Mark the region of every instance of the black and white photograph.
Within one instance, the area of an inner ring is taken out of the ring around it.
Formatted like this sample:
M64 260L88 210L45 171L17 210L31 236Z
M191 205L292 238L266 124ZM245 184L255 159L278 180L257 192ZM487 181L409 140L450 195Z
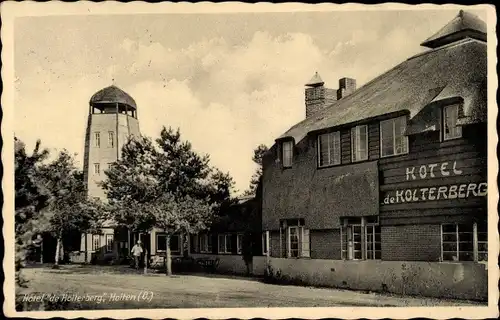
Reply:
M2 2L2 130L4 273L4 313L11 316L114 318L341 318L486 318L498 316L498 186L497 134L496 11L491 5L319 4L223 3L13 2Z

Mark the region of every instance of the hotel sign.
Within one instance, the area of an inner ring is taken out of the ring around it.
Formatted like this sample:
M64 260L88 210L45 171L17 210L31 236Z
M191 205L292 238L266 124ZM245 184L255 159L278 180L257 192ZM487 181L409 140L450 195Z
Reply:
M406 167L406 181L419 180L430 178L443 177L447 177L455 175L461 175L462 171L457 168L457 161L448 162L425 164L420 166Z
M383 205L406 203L425 201L431 201L453 199L463 199L473 197L485 197L487 194L487 182L474 183L470 182L461 184L430 186L432 187L422 187L402 189L388 191L383 197ZM451 162L433 163L416 166L407 167L405 171L406 175L406 181L425 180L436 178L444 178L452 176L460 176L464 172L458 168L456 160Z

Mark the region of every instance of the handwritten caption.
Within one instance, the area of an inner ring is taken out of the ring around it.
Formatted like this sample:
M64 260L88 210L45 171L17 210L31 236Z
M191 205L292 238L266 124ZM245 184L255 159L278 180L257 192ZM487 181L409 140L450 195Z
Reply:
M109 293L105 292L101 294L76 294L72 293L56 294L51 293L35 294L25 294L22 298L22 302L42 302L46 301L53 302L92 302L98 304L109 302L134 301L140 301L151 302L154 295L152 291L140 291L137 293Z

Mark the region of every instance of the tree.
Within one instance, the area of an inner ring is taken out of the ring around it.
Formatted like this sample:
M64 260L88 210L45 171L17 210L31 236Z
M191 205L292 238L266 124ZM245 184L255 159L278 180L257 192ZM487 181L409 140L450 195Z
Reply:
M54 161L41 167L39 171L41 183L45 191L49 196L48 205L43 209L45 218L48 223L48 231L57 239L54 268L58 268L62 248L64 247L63 240L64 236L71 234L80 234L86 231L98 228L106 217L104 207L98 199L87 199L86 187L83 180L83 172L76 169L72 156L66 150L62 150Z
M255 195L258 186L262 175L262 163L264 155L269 151L268 147L263 144L261 144L255 149L254 150L254 154L252 158L252 160L257 166L257 168L255 172L252 176L250 184L249 189L244 192L244 195Z
M47 226L46 218L41 214L41 210L48 205L48 196L40 186L39 175L39 168L49 155L48 149L41 149L41 140L37 141L34 149L31 155L27 155L25 144L19 139L14 137L15 157L15 172L14 176L15 182L15 227L16 249L15 267L16 269L16 285L22 287L26 285L26 281L22 277L20 272L25 263L27 252L33 238L36 234L44 231Z
M166 244L165 267L167 276L172 273L169 240L176 233L188 234L195 233L208 228L225 201L229 200L233 182L229 175L209 166L209 155L197 155L188 141L182 141L179 128L175 131L171 128L163 127L158 138L154 141L141 135L130 140L123 146L122 157L105 172L107 178L101 185L106 192L113 212L114 219L118 224L136 231L150 232L154 227L163 230L166 235Z

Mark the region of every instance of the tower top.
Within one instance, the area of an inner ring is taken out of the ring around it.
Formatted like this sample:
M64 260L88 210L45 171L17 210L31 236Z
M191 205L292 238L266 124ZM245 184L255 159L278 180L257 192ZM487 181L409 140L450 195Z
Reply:
M95 93L91 98L89 103L93 106L96 105L117 104L125 105L129 108L133 109L137 109L136 102L131 96L121 89L114 85L111 85Z
M458 41L467 37L477 39L482 41L486 41L486 34L487 32L486 23L477 16L471 13L460 10L457 16L432 36L423 42L421 45L433 49L451 43Z
M316 72L309 82L306 85L306 86L311 87L316 87L324 85L324 81L323 81L318 73L319 72Z

